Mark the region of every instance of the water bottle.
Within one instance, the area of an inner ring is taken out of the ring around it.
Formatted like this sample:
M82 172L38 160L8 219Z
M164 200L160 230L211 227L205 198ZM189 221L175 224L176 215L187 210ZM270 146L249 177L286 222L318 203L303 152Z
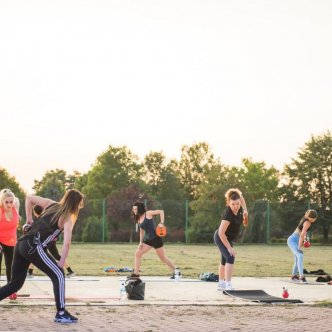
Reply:
M174 272L174 275L175 281L179 281L179 280L181 276L180 275L180 271L177 267Z
M126 298L126 292L125 285L126 284L122 283L120 289L120 301L124 301Z

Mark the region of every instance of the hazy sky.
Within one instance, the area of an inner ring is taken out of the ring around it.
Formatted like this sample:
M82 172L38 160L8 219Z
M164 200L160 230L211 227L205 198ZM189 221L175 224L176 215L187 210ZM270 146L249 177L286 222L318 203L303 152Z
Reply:
M98 156L110 146L126 145L141 158L151 151L163 151L168 158L179 158L182 145L205 141L209 143L213 151L225 164L239 166L243 157L252 157L253 161L264 161L279 168L290 161L310 138L332 128L332 42L332 2L328 0L247 0L163 0L104 0L35 0L0 0L0 165L15 177L25 190L31 191L34 179L40 180L46 171L57 168L87 172Z

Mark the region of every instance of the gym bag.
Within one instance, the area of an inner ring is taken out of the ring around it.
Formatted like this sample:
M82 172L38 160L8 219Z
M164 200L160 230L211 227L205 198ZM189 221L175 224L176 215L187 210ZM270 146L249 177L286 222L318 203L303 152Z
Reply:
M139 278L131 278L129 277L125 282L125 287L127 294L127 298L133 300L144 300L145 292L145 283Z

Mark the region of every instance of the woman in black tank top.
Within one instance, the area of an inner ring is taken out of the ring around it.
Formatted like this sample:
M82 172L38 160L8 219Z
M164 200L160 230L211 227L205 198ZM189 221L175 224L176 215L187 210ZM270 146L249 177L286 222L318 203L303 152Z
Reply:
M33 263L36 267L49 276L52 281L57 311L54 321L58 323L73 323L77 322L77 318L71 315L65 308L65 280L63 268L68 255L71 242L72 232L73 227L76 221L80 210L83 206L83 195L77 190L72 189L67 191L59 203L50 199L32 195L27 195L26 200L26 217L27 225L31 227L26 232L18 241L15 247L11 281L0 289L0 300L21 289L25 281L30 263ZM48 244L63 232L64 234L63 246L60 260L56 261L46 250ZM32 209L34 205L40 205L44 211L38 219L33 223L32 214Z
M164 224L164 210L152 210L146 211L144 204L139 202L136 202L133 207L133 211L134 217L139 227L140 231L140 242L137 249L135 253L135 266L134 273L131 275L138 278L140 269L142 256L146 253L151 249L154 248L157 254L161 261L167 265L171 270L173 274L171 278L175 278L175 275L181 275L180 270L174 266L174 265L167 257L164 250L162 238L161 238L156 235L155 228L156 228L154 223L153 216L158 215L160 216L160 223Z
M303 247L306 235L312 224L316 221L317 217L317 212L314 210L308 210L302 218L298 225L293 234L289 236L287 240L287 244L289 248L293 254L294 262L292 272L291 281L298 282L307 283L307 282L303 274Z

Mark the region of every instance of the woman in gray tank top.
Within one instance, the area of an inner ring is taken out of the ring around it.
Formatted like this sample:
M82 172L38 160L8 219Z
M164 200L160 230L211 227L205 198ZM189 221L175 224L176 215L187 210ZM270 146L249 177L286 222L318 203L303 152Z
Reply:
M179 268L176 268L166 255L164 250L162 238L157 236L155 230L156 226L152 216L160 215L160 223L164 224L164 210L150 210L146 211L144 204L139 202L136 202L133 207L133 211L134 217L139 227L140 233L140 241L137 249L135 253L135 266L134 273L131 275L138 278L141 264L142 256L146 253L151 249L154 248L156 253L162 262L166 264L174 274L170 278L174 279L176 275L179 276L181 275Z

